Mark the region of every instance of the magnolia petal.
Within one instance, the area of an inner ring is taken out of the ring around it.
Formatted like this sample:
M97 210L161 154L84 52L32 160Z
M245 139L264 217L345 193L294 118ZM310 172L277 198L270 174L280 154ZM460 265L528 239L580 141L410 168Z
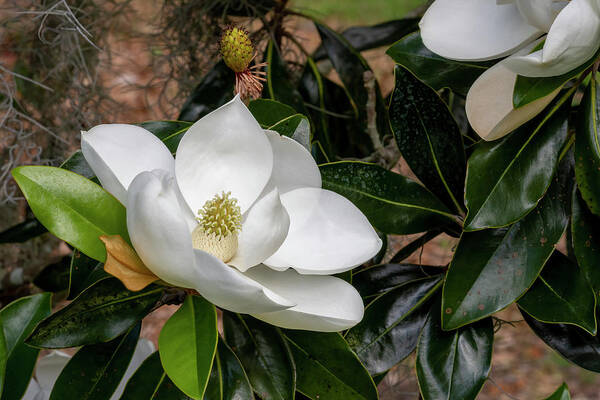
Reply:
M153 282L160 279L145 266L133 248L130 247L120 235L104 235L99 238L105 245L107 254L104 270L108 273L118 278L128 290L137 291L141 290Z
M234 268L227 265L212 255L200 250L194 250L197 273L198 275L194 287L202 296L219 307L238 313L257 313L278 311L294 306L296 303L279 295L256 281L246 276Z
M127 225L131 241L139 257L150 270L164 281L172 285L190 288L196 277L191 235L184 213L181 209L177 197L177 188L175 178L161 171L141 172L132 182L128 191Z
M109 400L119 400L121 397L129 380L146 358L156 351L154 344L150 341L141 337L138 341L130 362L117 388Z
M547 36L543 49L525 56L510 58L506 64L511 70L520 75L532 77L545 77L561 75L572 70L588 60L600 49L600 10L595 0L572 0L557 16Z
M276 188L255 203L248 212L243 223L241 231L238 238L238 249L236 255L228 263L234 266L243 272L249 268L261 263L273 254L274 254L284 241L288 233L290 222L289 216L282 204Z
M510 54L536 38L542 33L539 29L529 24L523 17L515 4L497 4L496 0L436 0L428 9L420 22L421 35L425 46L434 52L446 58L458 60L470 60L479 61L499 58Z
M164 143L150 132L139 126L123 124L106 124L96 126L86 132L82 132L81 147L84 157L100 181L103 187L120 201L126 205L127 196L126 192L131 182L140 172L161 169L165 170L173 174L175 169L174 159Z
M283 270L293 268L302 274L314 274L319 275L343 272L363 263L373 257L380 250L382 243L367 219L357 207L347 199L332 191L316 188L299 188L282 195L281 200L290 217L290 226L288 235L282 246L263 263L276 270Z
M35 372L35 378L41 389L49 395L56 381L62 370L70 360L71 356L61 351L52 351L47 355L39 359L36 365Z
M297 303L297 305L286 310L267 313L253 314L253 316L271 324L290 329L301 329L315 331L333 332L347 329L357 324L363 318L364 308L361 297L354 287L341 279L329 276L301 275L292 270L281 272L274 271L264 266L258 266L249 270L246 275Z
M513 105L513 92L517 75L505 66L506 60L495 65L482 74L472 85L467 95L466 102L466 112L469 122L477 134L486 141L496 140L511 132L537 115L554 99L560 90L560 87L548 95L516 109Z
M273 154L268 140L257 122L237 95L233 100L202 118L190 127L179 143L175 164L176 177L183 196L194 213L218 193L231 191L232 197L237 199L242 212L247 211L261 193L270 178L273 164Z
M529 24L536 27L541 31L548 32L552 24L558 13L559 9L557 9L555 0L516 0L516 4L520 12Z
M314 159L308 150L298 142L290 138L273 131L265 130L265 133L271 144L273 155L273 168L271 177L263 193L268 193L275 187L283 194L294 189L304 187L315 187L320 188L322 183L319 169Z

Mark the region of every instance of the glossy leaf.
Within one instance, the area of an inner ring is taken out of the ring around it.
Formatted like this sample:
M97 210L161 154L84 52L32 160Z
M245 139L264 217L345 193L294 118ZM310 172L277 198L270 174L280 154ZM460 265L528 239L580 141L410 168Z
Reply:
M263 128L267 129L267 128L276 124L280 121L297 113L294 108L288 105L272 99L258 99L250 102L248 107L254 117L261 126Z
M489 318L468 326L449 332L442 331L439 316L439 309L434 307L422 332L417 349L416 371L421 393L424 400L450 399L467 400L475 399L485 382L490 371L494 333L492 320Z
M521 220L508 228L492 229L475 232L466 232L462 235L449 268L443 290L443 311L442 322L444 329L451 330L485 317L504 308L519 298L533 283L544 265L552 253L555 245L563 234L568 223L568 215L572 176L572 160L565 159L557 176L552 185L536 209Z
M355 115L360 126L363 135L366 135L367 119L367 110L368 94L365 84L364 73L371 70L368 64L356 49L342 36L328 27L317 22L314 22L328 56L339 76L351 100ZM375 98L376 124L379 135L382 137L389 133L389 121L384 102L377 82L375 82Z
M571 222L572 242L575 255L578 263L585 274L591 286L596 293L600 293L600 219L589 211L586 204L578 191L574 191L572 201L572 218Z
M390 260L390 263L399 263L407 258L417 250L422 247L431 240L438 236L442 232L438 230L430 230L418 238L412 241L399 250L394 254Z
M69 281L71 258L71 254L63 257L57 262L50 264L45 267L37 274L33 280L33 283L38 287L45 291L52 292L59 292L68 289Z
M77 150L62 164L61 164L60 168L73 172L82 176L86 178L91 179L95 177L95 175L91 168L85 159L81 150Z
M146 129L163 141L169 150L173 153L175 153L181 139L192 124L191 122L179 121L149 121L138 124L140 126Z
M390 290L415 280L421 280L442 274L446 271L442 268L433 266L410 264L401 264L387 263L389 264L376 265L353 273L353 279L352 283L359 292L363 298L368 298L378 296Z
M600 118L600 96L598 93L598 83L596 79L591 79L581 104L579 112L577 116L577 123L575 147L575 170L577 182L582 197L587 204L590 211L596 215L600 215L600 176L600 132L598 126L598 121Z
M325 112L326 106L326 97L328 94L325 89L326 80L322 75L313 59L308 57L303 74L299 82L298 89L306 103L312 105L312 108L307 108L312 122L313 132L313 142L316 150L318 149L323 157L314 157L319 162L329 162L329 160L334 159L334 154L329 131L329 120L333 117Z
M122 334L139 321L151 310L162 295L163 288L153 285L138 292L128 291L116 278L107 278L100 281L84 291L72 302L38 324L32 334L27 338L26 343L32 346L44 348L62 348L73 347L109 341Z
M303 114L307 114L302 97L290 80L289 74L284 61L282 59L278 49L272 40L268 43L266 51L267 73L267 81L264 87L263 92L265 96L290 106L299 113Z
M0 244L9 243L21 243L41 235L48 230L35 218L30 218L5 230L0 233Z
M414 173L427 188L445 202L447 206L458 211L463 209L463 199L466 164L462 135L455 120L449 109L436 92L420 81L412 73L397 65L395 71L395 86L390 103L389 115L392 129L400 151Z
M248 316L223 312L223 324L226 342L231 348L240 360L252 386L257 395L262 399L293 400L296 386L296 368L288 346L281 335L279 329Z
M60 168L41 166L25 166L12 169L12 174L37 218L51 233L80 250L87 255L102 262L106 259L106 252L103 244L98 237L102 235L112 235L117 234L128 240L125 213L125 207L111 195L99 186L77 174Z
M71 358L58 377L51 393L50 400L80 399L93 400L104 400L109 399L117 388L129 364L135 350L142 324L138 324L123 335L114 339L110 342L84 346Z
M571 397L567 386L564 382L553 394L545 399L546 400L571 400Z
M378 297L366 307L364 316L361 322L349 330L345 338L352 348L363 362L371 375L375 375L386 371L404 359L416 348L419 335L432 305L424 304L441 286L442 277L439 275L432 278L419 279L411 281L389 291Z
M545 343L571 362L585 369L596 372L600 372L600 337L591 335L577 326L564 324L550 324L538 321L524 312L522 312L523 318L538 337L540 337Z
M362 51L390 44L394 42L398 39L418 29L418 23L421 18L405 18L401 19L393 20L370 26L356 26L348 28L340 34L347 40L350 45L358 51ZM327 54L323 47L319 47L312 57L317 61L326 58Z
M426 84L436 90L448 87L459 94L466 95L471 85L490 65L490 63L486 63L467 61L459 61L446 59L432 52L424 46L421 36L419 32L415 32L404 37L392 45L386 52L394 61L408 69Z
M519 75L517 77L513 93L513 104L515 108L522 107L540 98L548 95L564 85L570 80L579 75L591 66L600 54L600 50L591 58L576 68L562 75L547 77L527 77Z
M75 249L71 258L70 271L68 300L72 300L80 294L84 290L96 282L110 276L103 270L103 263L97 261L89 257Z
M121 400L186 400L191 399L179 390L165 373L161 363L158 351L148 357L138 368L128 382L120 399Z
M162 364L167 374L177 387L187 395L198 400L202 399L207 386L217 346L217 318L215 306L199 296L187 296L182 306L165 324L159 336L159 351Z
M555 112L549 117L544 118L541 122L537 119L498 141L481 143L475 150L468 161L465 197L468 212L465 222L465 230L469 231L506 226L520 219L535 207L546 191L556 170L559 154L566 141L569 107L564 106L558 109L552 108L549 113Z
M596 297L583 273L575 263L559 252L555 251L545 266L538 278L524 296L517 302L521 308L537 320L550 323L566 323L576 325L595 336L597 329L595 310L596 304Z
M0 400L20 400L25 391L31 378L37 358L39 350L28 346L24 342L25 338L32 332L38 322L49 315L51 311L51 293L42 293L20 298L9 304L0 311Z
M218 349L215 358L207 391L204 397L205 400L230 399L249 400L254 399L253 391L248 378L239 360L235 354L221 338L218 344ZM214 392L210 393L211 386L214 388Z
M178 120L183 121L195 121L224 104L233 98L235 78L233 71L221 60L204 76L186 101L179 115Z
M287 330L284 334L292 352L296 365L298 391L314 400L323 399L337 399L341 400L350 399L378 399L376 387L369 374L356 355L350 348L339 333L329 333Z
M369 220L378 230L390 234L408 234L421 232L434 228L453 223L453 217L449 210L433 195L429 191L418 184L401 175L394 173L374 164L351 161L329 163L320 166L323 184L323 188L335 191L349 199L366 215Z

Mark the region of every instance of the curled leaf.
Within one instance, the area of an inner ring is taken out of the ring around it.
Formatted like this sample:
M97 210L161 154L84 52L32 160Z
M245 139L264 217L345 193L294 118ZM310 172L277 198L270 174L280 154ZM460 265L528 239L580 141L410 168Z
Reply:
M105 271L119 279L124 284L126 288L133 291L137 291L141 290L153 282L160 279L155 275L146 267L132 247L119 235L112 235L108 236L104 235L99 238L106 245L107 258L104 267Z

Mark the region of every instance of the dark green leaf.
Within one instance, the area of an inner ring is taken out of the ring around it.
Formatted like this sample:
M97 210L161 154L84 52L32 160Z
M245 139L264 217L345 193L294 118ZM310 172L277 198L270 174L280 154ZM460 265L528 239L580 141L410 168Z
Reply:
M572 205L572 221L571 226L572 238L572 242L577 261L579 265L584 272L591 286L597 294L600 292L600 219L589 211L579 192L575 190L573 194Z
M248 378L238 358L224 341L220 338L211 376L211 379L204 398L205 400L230 399L249 400L254 399L253 391ZM215 390L214 394L209 394L209 388L212 386L218 386L218 390ZM213 378L213 371L215 375Z
M407 258L417 250L422 247L428 242L438 236L441 232L438 230L432 230L427 232L420 237L414 240L402 248L390 259L390 263L399 263Z
M341 400L352 399L378 399L376 387L369 374L356 355L344 340L340 334L303 331L287 330L284 335L290 346L296 365L298 391L314 400L323 399Z
M489 318L459 329L450 332L442 331L439 316L440 312L438 307L434 307L423 329L417 349L416 369L420 390L424 400L436 400L440 399L459 400L466 400L475 399L482 387L490 371L494 333L492 320Z
M449 210L433 195L429 191L418 184L401 175L394 173L374 164L351 161L345 161L321 165L320 169L324 188L337 192L350 200L366 215L369 220L378 230L390 234L408 234L421 232L434 228L453 223L453 217Z
M524 312L522 312L523 318L538 337L539 337L549 346L555 350L565 358L582 368L596 372L600 372L600 337L591 335L577 326L564 324L549 324L538 321Z
M51 310L51 293L42 293L17 299L0 310L0 391L2 400L20 400L25 391L31 378L39 350L25 345L24 340L33 330L37 323L50 314Z
M68 289L69 285L69 280L71 259L71 255L63 257L55 263L48 265L37 274L33 280L33 283L38 287L45 291L52 292L59 292Z
M414 173L426 187L444 201L447 206L459 211L463 210L463 199L466 163L462 136L454 118L449 109L436 92L421 82L411 73L399 66L395 67L395 88L393 92L389 110L391 126L400 151Z
M84 291L71 303L42 321L27 339L26 343L32 346L44 348L60 348L73 347L109 341L122 334L139 321L152 309L161 296L163 289L154 285L137 292L133 292L125 289L120 281L115 278L108 278L100 281Z
M367 63L357 50L352 47L345 38L328 27L319 23L315 22L318 31L323 45L351 100L354 113L356 117L363 135L367 135L367 112L368 92L365 86L365 72L372 71ZM389 121L384 102L377 82L375 82L375 97L376 125L379 134L381 138L389 133Z
M296 370L292 356L288 347L277 328L259 321L251 317L227 312L223 312L223 323L226 341L240 360L254 390L260 398L264 399L293 400L296 384Z
M419 335L431 306L423 304L441 287L442 275L435 276L437 277L414 280L389 291L377 298L366 307L364 317L360 323L348 331L345 338L352 348L363 362L371 375L375 375L386 371L404 359L416 348Z
M254 117L263 128L267 128L276 124L281 120L296 114L296 111L290 106L275 100L269 99L258 99L250 102L248 107Z
M279 54L279 50L273 41L269 41L266 51L267 73L267 81L263 91L264 95L272 99L288 105L295 109L297 113L307 114L302 97L291 81L285 63Z
M102 235L119 235L129 241L126 224L125 207L111 195L99 186L77 174L60 168L41 166L24 166L13 169L12 173L34 213L40 222L52 233L80 250L88 256L103 262L106 257L106 251L104 245L98 238Z
M325 79L319 71L316 64L312 58L308 57L306 65L302 76L300 80L298 89L307 104L313 105L308 111L312 122L313 132L313 142L322 153L323 157L314 157L319 163L322 158L324 163L334 158L334 154L329 133L329 119L333 117L325 112L326 106Z
M411 264L400 264L388 263L367 268L354 273L352 283L359 292L362 297L371 297L380 295L394 288L411 281L424 279L444 273L444 268L431 266Z
M458 61L446 59L432 52L424 46L421 36L419 32L415 32L404 37L389 48L386 53L397 63L402 65L408 69L429 86L436 90L448 87L459 94L466 95L471 85L488 67L491 63L486 63L466 61Z
M571 397L567 386L564 382L553 394L545 399L546 400L571 400Z
M343 31L342 35L348 42L348 43L358 51L362 51L390 44L409 33L415 31L418 27L418 22L421 18L404 18L402 19L393 20L370 26L357 26L351 27ZM316 60L321 60L326 58L327 54L323 47L319 47L312 57Z
M223 105L233 98L235 80L235 76L232 70L221 60L204 76L185 103L179 115L178 120L183 121L195 121L212 111Z
M192 124L191 122L179 121L150 121L137 124L146 129L163 141L171 153L175 153L181 139Z
M579 75L593 64L600 54L600 50L591 58L576 68L562 75L546 77L527 77L519 75L517 77L513 93L513 104L515 108L522 107L538 99L546 96L560 88L571 79Z
M85 159L81 150L76 150L60 167L61 168L73 172L82 176L86 178L91 179L95 177L95 175L91 168Z
M71 260L70 268L69 291L68 300L72 300L84 290L99 280L110 276L104 271L104 264L97 261L85 255L78 250L74 250Z
M58 377L51 393L50 400L67 400L71 399L102 400L109 399L119 384L127 368L135 350L141 327L140 323L123 335L109 342L85 346L79 350L67 364Z
M4 231L0 232L0 244L7 243L21 243L27 241L48 231L36 218L31 218L9 228Z
M589 86L586 91L577 116L577 123L575 147L575 172L578 186L582 196L587 204L590 211L596 215L600 215L600 167L600 132L598 128L598 121L600 117L600 97L597 92L598 81L594 77L590 82Z
M165 324L159 336L159 351L162 364L168 376L175 384L180 389L187 395L198 400L202 399L207 386L217 346L218 335L217 326L217 318L215 306L199 296L187 296L182 306Z
M506 307L520 297L533 283L568 225L568 215L572 178L572 160L567 158L563 162L555 180L537 208L520 221L506 228L463 233L449 268L443 291L443 327L448 330L457 328L487 316Z
M120 400L187 400L191 399L178 389L169 378L164 371L160 360L159 353L155 352L144 361L129 380Z
M524 296L517 302L521 308L539 321L551 323L564 323L577 325L591 334L596 335L596 318L595 313L596 297L583 273L575 263L559 252L555 251L545 266L538 278Z
M468 210L464 230L469 231L505 226L519 220L535 207L546 191L556 170L560 151L566 142L568 119L570 108L568 104L558 109L553 105L549 110L551 116L547 116L540 122L538 118L499 141L482 143L469 158L465 194L465 199Z

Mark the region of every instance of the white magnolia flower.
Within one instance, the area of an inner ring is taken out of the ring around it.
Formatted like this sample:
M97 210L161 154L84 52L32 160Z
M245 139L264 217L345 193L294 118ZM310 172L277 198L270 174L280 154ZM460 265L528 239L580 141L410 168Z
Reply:
M194 123L182 138L174 159L164 143L143 128L130 125L101 125L81 134L83 154L104 187L127 206L127 224L131 241L140 258L153 273L169 284L194 289L217 306L236 312L247 313L272 324L288 328L322 331L339 331L350 327L361 321L364 311L361 297L351 285L341 279L327 275L344 272L367 261L380 250L381 241L363 214L347 199L333 192L322 189L320 172L309 152L298 143L275 132L263 130L240 99L236 97L232 101Z
M55 383L63 369L71 359L71 356L61 351L54 350L45 356L41 357L37 362L34 375L30 381L22 400L48 400ZM116 390L109 400L118 400L121 396L129 379L148 356L154 352L155 348L152 342L142 338L138 342L128 367Z
M574 69L593 57L600 47L600 0L575 0L569 1L547 0L435 0L420 22L421 33L425 47L446 58L464 61L481 61L510 56L497 64L481 75L472 87L467 98L467 114L474 129L483 139L494 140L510 132L539 113L556 95L558 91L518 109L513 109L513 90L517 74L530 77L545 77L561 75ZM542 37L546 38L542 48L533 52L537 40Z

